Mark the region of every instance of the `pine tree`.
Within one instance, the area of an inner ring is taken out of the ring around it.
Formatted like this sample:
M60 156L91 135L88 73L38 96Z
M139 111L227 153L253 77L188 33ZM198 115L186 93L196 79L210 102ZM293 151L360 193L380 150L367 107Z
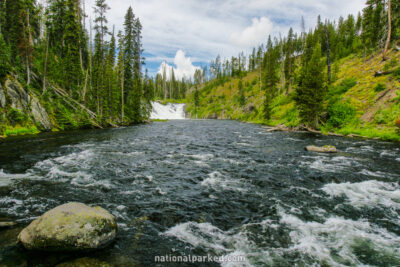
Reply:
M0 80L11 70L10 59L10 53L9 48L6 43L0 30Z
M245 95L243 85L242 79L240 78L238 86L239 96L239 104L242 108L245 104Z
M137 123L141 121L141 88L138 88L139 83L138 62L138 51L136 51L137 45L137 34L135 30L135 25L136 21L131 6L126 13L124 27L125 25L124 52L124 81L126 105L128 109L126 113L128 114L131 121Z
M77 88L81 86L83 75L80 60L81 58L79 45L80 41L81 26L79 18L77 17L78 11L76 8L78 7L76 0L67 0L66 5L67 7L64 20L64 30L63 39L64 43L63 60L64 84L65 87L71 94L75 99L79 98L78 94L80 93Z
M264 63L265 69L263 75L264 102L264 118L268 121L271 117L271 108L272 102L277 92L277 85L279 82L278 68L279 66L279 46L274 46L269 35L267 46L267 50L264 59Z
M323 100L325 95L325 91L323 67L324 64L321 59L321 47L319 43L317 43L312 53L310 60L304 59L305 61L302 66L301 71L299 84L296 90L296 95L295 100L303 123L318 128L319 126L319 115L323 109Z

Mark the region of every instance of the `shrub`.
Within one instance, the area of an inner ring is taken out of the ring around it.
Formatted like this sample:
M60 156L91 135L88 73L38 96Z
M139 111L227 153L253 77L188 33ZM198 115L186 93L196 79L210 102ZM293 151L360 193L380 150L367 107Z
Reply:
M330 98L336 95L341 95L345 93L352 88L357 84L357 80L354 78L346 78L337 86L331 86L327 94L327 97Z
M340 128L344 126L350 122L351 120L355 118L356 112L355 108L354 107L349 104L351 103L338 101L334 103L330 103L328 106L328 118L327 125L336 128Z
M400 134L400 116L398 120L396 120L395 125L398 129L397 130Z
M394 76L398 79L400 79L400 67L396 69L393 73Z
M17 109L12 108L8 113L7 116L11 123L15 125L16 124L21 124L21 125L27 122L29 118L28 117L26 114Z
M380 92L386 90L386 86L383 84L379 83L375 86L374 91L376 92Z

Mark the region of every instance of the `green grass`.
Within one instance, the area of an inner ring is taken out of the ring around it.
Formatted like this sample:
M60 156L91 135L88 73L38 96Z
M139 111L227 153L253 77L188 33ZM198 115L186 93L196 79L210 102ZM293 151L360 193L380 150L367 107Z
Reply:
M328 89L324 105L325 111L321 115L322 121L321 132L326 133L331 132L346 135L354 134L370 138L378 138L393 141L400 141L400 134L395 122L400 120L400 91L396 88L400 88L400 52L391 51L389 55L390 63L382 62L381 50L366 57L354 54L338 61L339 70L335 75L335 79L333 83ZM272 119L266 122L263 117L263 102L264 96L259 87L258 72L252 72L245 75L243 79L246 102L242 108L239 104L238 98L239 92L238 87L239 79L229 77L220 82L213 80L199 88L200 103L196 113L194 105L194 90L186 98L187 112L194 118L212 118L237 120L272 126L283 124L289 127L295 127L301 124L299 113L294 100L294 88L290 89L288 94L281 83L280 93L274 100L272 106ZM376 71L387 69L399 69L392 75L386 75L379 77L373 77Z
M5 137L9 136L13 136L26 135L36 134L40 133L36 126L29 126L23 127L18 125L14 127L6 127L4 134Z
M153 119L150 121L155 122L166 122L169 120L157 119Z

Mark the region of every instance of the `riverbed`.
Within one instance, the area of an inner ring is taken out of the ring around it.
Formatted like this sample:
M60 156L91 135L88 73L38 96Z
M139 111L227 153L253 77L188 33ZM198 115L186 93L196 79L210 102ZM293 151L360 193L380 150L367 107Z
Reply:
M330 137L306 133L267 132L261 126L230 121L204 121L182 120L155 123L117 129L81 131L8 139L0 145L0 220L13 220L19 225L10 229L0 229L0 265L13 266L52 266L65 261L83 257L88 257L120 266L176 266L176 263L155 263L155 257L164 255L179 256L197 256L240 257L241 262L205 262L196 266L400 266L400 144L381 141ZM31 221L50 209L71 201L76 201L91 205L98 205L108 210L117 218L119 230L117 240L109 247L101 251L76 255L61 253L31 253L14 244L19 231ZM317 154L304 151L306 145L334 145L339 149L339 154ZM180 266L194 266L183 262Z

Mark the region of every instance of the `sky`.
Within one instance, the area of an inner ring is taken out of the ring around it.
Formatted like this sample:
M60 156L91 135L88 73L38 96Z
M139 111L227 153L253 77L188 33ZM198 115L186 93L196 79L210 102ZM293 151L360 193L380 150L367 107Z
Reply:
M278 37L287 35L289 28L293 27L296 32L300 31L301 25L301 16L305 19L307 29L315 26L318 15L336 21L340 15L356 14L363 9L365 0L108 0L107 4L111 7L107 14L110 30L114 24L117 31L123 29L124 16L128 7L132 6L135 15L140 18L143 26L143 46L145 51L146 63L150 75L155 75L164 63L168 68L174 68L175 75L179 78L192 76L196 68L208 65L218 54L225 58L235 56L242 51L249 53L253 47L266 42L269 34ZM85 0L86 6L86 12L93 19L93 8L95 0Z

